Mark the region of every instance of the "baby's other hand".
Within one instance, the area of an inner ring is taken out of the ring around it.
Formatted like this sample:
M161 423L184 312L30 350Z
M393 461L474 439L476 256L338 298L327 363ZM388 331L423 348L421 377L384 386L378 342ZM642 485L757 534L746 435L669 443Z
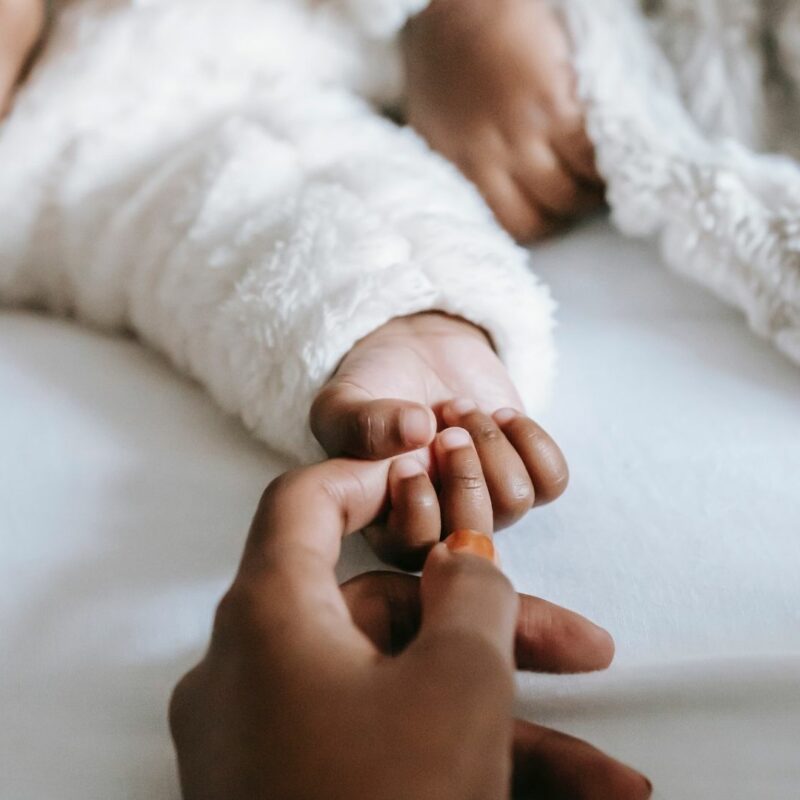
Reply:
M44 0L0 0L0 119L7 110L15 85L26 64L41 34L45 21L45 7Z
M586 132L583 110L577 98L568 36L556 12L543 0L433 0L431 6L408 24L404 40L407 81L408 122L438 151L452 161L476 184L501 224L521 243L540 238L603 204L603 183L595 167L593 147Z

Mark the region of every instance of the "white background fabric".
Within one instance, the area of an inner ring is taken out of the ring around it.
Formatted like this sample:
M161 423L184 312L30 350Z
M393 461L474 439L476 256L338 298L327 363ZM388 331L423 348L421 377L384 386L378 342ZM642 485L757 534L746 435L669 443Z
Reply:
M800 491L800 372L750 333L739 315L663 271L654 253L596 223L536 252L537 269L561 301L561 368L553 408L543 420L567 452L574 478L562 502L534 514L499 540L503 562L519 587L584 612L612 630L618 643L618 661L608 674L577 679L522 678L521 709L531 717L583 735L648 772L666 800L787 800L800 792ZM101 337L69 323L23 313L0 314L0 682L0 798L6 800L158 800L178 797L164 715L170 687L202 651L216 600L232 574L259 492L282 465L215 409L202 393L133 342ZM373 563L359 538L347 543L342 578Z

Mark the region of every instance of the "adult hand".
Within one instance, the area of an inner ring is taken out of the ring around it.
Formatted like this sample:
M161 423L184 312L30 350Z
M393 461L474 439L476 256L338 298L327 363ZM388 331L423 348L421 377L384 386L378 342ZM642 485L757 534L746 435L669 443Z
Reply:
M6 112L16 83L43 31L45 20L45 7L44 0L0 0L0 118Z
M350 800L507 798L513 788L528 797L612 800L647 798L650 792L646 779L582 742L532 724L512 721L513 666L554 671L591 670L608 664L612 646L608 635L581 617L531 597L518 597L493 563L473 553L492 554L491 542L481 537L457 536L430 552L420 583L410 576L371 574L338 588L334 572L342 536L369 524L387 503L387 463L332 461L283 476L270 486L260 504L237 577L218 609L210 648L202 662L181 681L172 698L171 718L184 796L187 800L304 800ZM449 525L470 523L477 508L457 474L445 471L441 477L453 509ZM458 517L459 506L472 510L464 520Z

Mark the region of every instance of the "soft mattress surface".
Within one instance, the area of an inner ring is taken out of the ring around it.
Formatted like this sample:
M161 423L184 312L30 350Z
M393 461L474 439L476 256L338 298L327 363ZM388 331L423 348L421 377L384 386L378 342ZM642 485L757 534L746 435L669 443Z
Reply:
M800 795L800 372L752 335L737 314L662 269L650 248L624 241L600 222L536 251L534 262L561 302L560 377L550 413L542 420L562 444L572 467L572 486L560 503L534 513L498 540L504 565L518 587L585 613L611 630L619 644L617 662L607 674L574 678L522 677L519 710L533 718L583 736L646 771L667 800L786 800ZM251 515L263 487L283 466L163 362L131 341L104 337L72 324L26 313L0 313L0 707L0 796L5 800L147 800L178 797L165 716L170 688L204 648L215 603L233 572ZM363 543L355 536L346 545L341 578L376 564Z

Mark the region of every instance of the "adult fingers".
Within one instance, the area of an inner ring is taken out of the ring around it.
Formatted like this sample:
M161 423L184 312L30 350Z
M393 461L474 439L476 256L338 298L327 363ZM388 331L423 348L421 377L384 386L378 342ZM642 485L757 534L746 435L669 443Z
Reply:
M515 724L513 796L521 799L532 800L646 800L652 796L652 786L648 779L631 768L611 758L587 743L561 733L518 720Z
M521 670L561 674L593 671L606 668L613 658L614 644L609 634L581 616L534 597L519 594L519 606L514 637L515 664ZM341 590L355 625L366 635L379 651L387 655L396 655L407 647L417 634L421 621L420 580L414 576L390 572L371 572L356 577L343 585Z
M371 527L364 534L378 556L386 562L410 571L420 570L430 549L439 541L441 533L441 523L439 502L434 487L423 466L411 456L395 460L389 471L390 510L385 524Z
M559 447L541 427L515 409L508 408L499 410L493 414L493 418L508 440L522 459L534 486L536 507L553 501L565 491L569 481L569 469L565 458Z
M521 594L517 628L515 650L518 669L559 674L590 672L605 669L610 665L614 655L614 641L609 633L582 616L541 599Z
M344 455L371 460L379 460L422 448L431 442L436 431L436 419L432 410L421 404L398 399L374 399L366 392L351 384L334 380L325 387L313 403L310 414L310 422L313 433L330 456Z
M240 570L256 576L301 560L323 573L332 575L339 556L342 536L361 529L378 517L386 502L389 462L373 462L345 459L335 459L285 473L273 481L263 494L250 531Z
M448 425L459 426L468 431L475 445L491 499L495 530L509 526L526 514L534 506L535 494L534 487L525 464L492 417L482 412L472 400L460 399L448 403L443 410L443 418Z
M510 583L493 562L493 547L488 537L476 535L472 537L452 537L432 550L424 566L421 581L422 624L419 635L409 650L426 658L428 668L457 682L468 683L495 670L504 683L512 683L513 655L519 600ZM498 666L507 666L507 671Z
M333 638L340 642L356 633L336 581L335 570L343 535L360 529L379 515L385 505L388 462L335 460L287 473L271 483L264 494L252 525L237 577L218 610L214 634L223 635L226 630L245 631L249 637L262 632L278 648L286 638L292 643L292 652L317 651ZM295 646L302 641L305 647Z
M354 624L373 644L384 655L396 655L407 646L418 632L421 619L421 608L419 586L419 579L415 576L391 572L371 572L355 577L340 587Z
M440 499L442 534L446 535L461 529L469 529L490 535L493 530L493 514L490 496L479 457L469 433L462 428L449 428L438 435L435 444L435 449L440 485Z

